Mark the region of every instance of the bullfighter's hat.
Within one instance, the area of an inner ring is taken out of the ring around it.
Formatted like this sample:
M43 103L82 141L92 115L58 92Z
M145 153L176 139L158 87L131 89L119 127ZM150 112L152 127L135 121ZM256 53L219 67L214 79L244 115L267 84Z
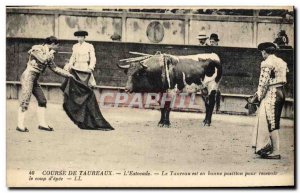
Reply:
M265 43L261 43L258 45L258 49L259 51L268 50L276 50L276 48L277 48L275 44L271 42L263 42Z
M86 31L76 31L74 34L74 36L88 36L88 32Z
M58 44L59 43L57 38L54 36L50 36L46 38L44 42L46 44L53 44L51 43Z
M286 31L284 30L280 30L279 33L280 36L286 36Z

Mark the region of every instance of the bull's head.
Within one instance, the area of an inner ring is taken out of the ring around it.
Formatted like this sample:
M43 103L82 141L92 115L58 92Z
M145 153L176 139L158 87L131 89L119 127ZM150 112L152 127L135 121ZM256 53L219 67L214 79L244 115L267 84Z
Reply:
M170 84L172 84L173 70L174 65L178 62L175 58L169 55L159 54L161 53L155 55L147 57L146 59L138 60L125 65L118 65L118 67L124 70L128 77L125 89L126 92L160 92L170 87Z

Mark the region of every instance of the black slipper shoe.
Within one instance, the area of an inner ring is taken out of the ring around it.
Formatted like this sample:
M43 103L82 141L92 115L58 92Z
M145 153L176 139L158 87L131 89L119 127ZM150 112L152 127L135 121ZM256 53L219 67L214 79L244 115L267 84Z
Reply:
M264 159L281 159L281 156L279 155L266 155L261 157Z
M47 127L39 126L38 129L46 131L54 131L54 129L53 128L49 126Z
M15 129L20 132L29 132L29 130L27 128L23 129L22 129L18 127Z

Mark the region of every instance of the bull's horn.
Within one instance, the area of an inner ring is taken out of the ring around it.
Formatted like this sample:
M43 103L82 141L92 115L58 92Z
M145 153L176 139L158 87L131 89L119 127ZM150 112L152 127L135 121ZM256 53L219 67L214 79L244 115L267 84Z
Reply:
M121 69L129 69L130 65L131 64L121 65L117 64L117 66Z

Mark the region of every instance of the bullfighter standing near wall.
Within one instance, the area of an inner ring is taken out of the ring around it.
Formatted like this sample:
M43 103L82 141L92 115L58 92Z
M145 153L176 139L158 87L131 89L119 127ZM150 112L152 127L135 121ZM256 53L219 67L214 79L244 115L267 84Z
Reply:
M259 155L265 159L279 159L281 158L279 150L279 139L280 119L282 110L285 100L284 85L287 81L286 75L288 71L287 64L282 59L275 56L274 53L276 49L276 45L270 42L260 43L257 49L261 51L264 60L261 64L261 71L260 75L258 88L251 102L259 102L260 105L257 117L257 122L253 134L253 146L256 148L255 153Z
M35 45L28 51L29 55L29 59L26 70L23 73L21 77L21 82L22 88L20 100L20 106L18 114L18 125L16 130L22 132L28 132L29 130L24 126L25 115L28 109L29 104L32 93L36 97L38 104L37 115L39 123L39 130L53 131L52 127L48 126L45 119L45 113L47 101L43 92L38 82L40 74L44 72L47 66L53 71L58 74L65 77L70 77L74 76L62 69L56 66L54 62L53 63L55 50L58 46L58 41L56 37L52 36L45 39L44 45Z
M90 72L91 76L89 82L89 86L95 86L96 82L94 77L92 73L94 70L96 62L95 52L94 47L92 44L85 42L85 39L87 35L88 37L88 32L84 31L76 31L73 35L77 37L78 41L79 42L72 47L73 52L68 64L65 65L64 69L68 71L73 68L75 70L79 71Z

